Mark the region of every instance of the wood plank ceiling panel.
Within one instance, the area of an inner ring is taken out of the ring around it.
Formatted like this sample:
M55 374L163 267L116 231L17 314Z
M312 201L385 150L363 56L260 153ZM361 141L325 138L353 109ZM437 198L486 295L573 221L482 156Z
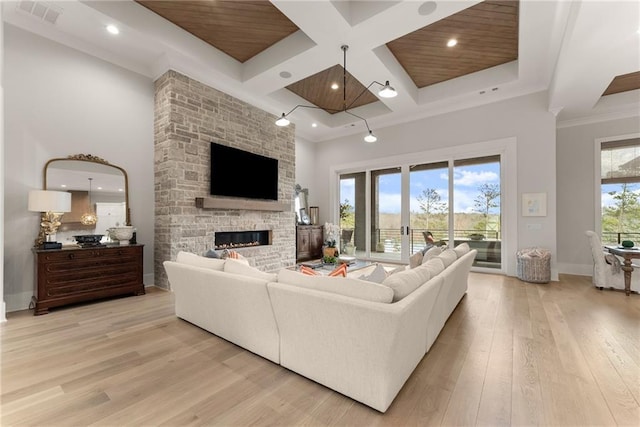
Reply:
M179 1L171 0L135 0L140 4L209 44L224 52L240 62L244 62L291 34L297 31L298 27L268 1L250 1L246 0L238 1L202 0L198 1L184 0Z
M285 87L312 104L332 114L342 111L344 109L343 66L337 65L322 71ZM369 91L365 91L365 87L347 71L346 76L346 104L350 109L378 101L378 98ZM330 89L333 82L339 85L338 89Z
M603 96L624 92L633 90L640 89L640 71L629 73L624 75L616 76L609 85L602 95Z
M517 0L488 0L387 43L387 46L419 89L424 87L516 60L518 56L518 28L519 4ZM453 47L447 47L447 41L454 38L459 42Z

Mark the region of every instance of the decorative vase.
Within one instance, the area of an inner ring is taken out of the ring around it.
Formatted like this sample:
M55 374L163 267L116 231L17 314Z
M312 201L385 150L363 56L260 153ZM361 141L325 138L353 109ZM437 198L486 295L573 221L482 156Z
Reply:
M324 247L323 250L323 255L326 257L335 257L336 255L337 249L334 247Z

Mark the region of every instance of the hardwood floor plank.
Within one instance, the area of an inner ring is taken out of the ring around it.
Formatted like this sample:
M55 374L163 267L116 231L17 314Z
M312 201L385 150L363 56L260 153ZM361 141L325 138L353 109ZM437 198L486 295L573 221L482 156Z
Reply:
M594 289L589 278L561 274L560 281L547 284L529 284L512 277L471 273L468 291L385 415L175 317L172 293L150 288L145 296L122 298L55 309L45 316L33 316L32 311L9 313L7 323L0 325L0 424L10 426L215 426L432 426L503 425L526 426L640 425L640 296Z

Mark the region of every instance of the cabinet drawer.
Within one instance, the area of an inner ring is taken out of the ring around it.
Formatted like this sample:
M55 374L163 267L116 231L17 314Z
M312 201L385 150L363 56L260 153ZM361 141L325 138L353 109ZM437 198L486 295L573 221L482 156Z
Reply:
M135 262L125 262L112 265L104 265L73 268L74 266L64 265L65 268L55 269L47 269L45 279L45 286L52 287L61 286L71 282L82 281L90 281L108 277L118 277L127 274L132 274L136 275L138 272L138 264ZM47 267L62 267L58 264L54 264Z
M114 290L118 288L129 288L138 284L138 276L134 273L126 272L119 275L110 275L97 277L89 279L83 278L77 278L46 286L46 298L50 298L73 295L75 296L83 294L94 293L104 290Z
M54 262L82 260L89 259L102 258L136 257L140 252L140 248L136 247L105 247L101 248L86 249L72 250L64 250L47 253L41 253L38 258L39 264Z

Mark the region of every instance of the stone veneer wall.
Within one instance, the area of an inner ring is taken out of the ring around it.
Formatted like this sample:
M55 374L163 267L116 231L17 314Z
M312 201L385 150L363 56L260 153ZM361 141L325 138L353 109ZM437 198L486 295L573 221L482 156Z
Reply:
M166 260L175 260L178 252L183 250L201 255L214 246L214 232L220 231L272 230L272 245L237 249L240 253L249 259L250 264L264 271L272 271L295 264L295 216L293 208L285 212L207 209L195 208L195 197L209 197L210 165L210 142L224 144L279 160L278 202L292 205L295 177L295 144L293 127L280 128L274 124L275 116L181 74L171 70L155 81L155 116L154 120L155 148L155 246L154 265L156 286L169 287L162 263ZM260 171L243 171L239 165L238 175L228 179L260 179Z

